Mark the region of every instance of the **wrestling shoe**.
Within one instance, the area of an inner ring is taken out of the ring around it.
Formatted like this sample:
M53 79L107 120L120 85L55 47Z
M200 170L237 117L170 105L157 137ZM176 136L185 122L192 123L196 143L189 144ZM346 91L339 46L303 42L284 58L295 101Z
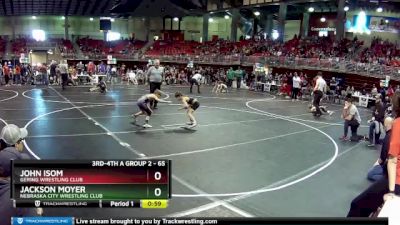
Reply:
M340 140L345 141L349 141L349 138L345 136L343 136L339 138Z
M191 125L187 127L191 129L193 128L197 126L197 125L198 124L194 123Z
M186 125L193 125L193 122L189 121L191 122L186 122Z
M143 125L143 128L152 128L152 126L151 125L146 123L146 124Z
M133 113L131 116L133 119L133 123L136 123L137 121L137 115L136 117Z

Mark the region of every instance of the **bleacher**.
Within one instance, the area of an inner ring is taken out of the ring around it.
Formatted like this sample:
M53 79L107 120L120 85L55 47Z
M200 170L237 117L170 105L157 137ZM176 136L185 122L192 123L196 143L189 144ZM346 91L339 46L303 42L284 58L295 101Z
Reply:
M195 53L194 49L201 44L199 42L189 41L181 41L177 42L165 41L155 41L153 45L145 54L149 56L170 55L192 55Z
M108 55L111 54L117 57L122 58L127 58L131 56L140 50L146 43L146 42L138 40L121 40L106 42L104 40L100 40L88 38L82 38L77 40L77 43L84 55L89 58L104 58Z

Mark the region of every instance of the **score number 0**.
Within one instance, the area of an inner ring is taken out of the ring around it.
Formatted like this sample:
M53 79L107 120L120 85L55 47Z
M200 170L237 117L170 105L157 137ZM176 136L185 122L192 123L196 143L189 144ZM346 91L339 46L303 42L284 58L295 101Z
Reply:
M161 180L162 176L160 172L155 172L154 175L154 179L158 181ZM158 197L159 196L161 196L161 189L159 188L155 188L154 191L154 195Z

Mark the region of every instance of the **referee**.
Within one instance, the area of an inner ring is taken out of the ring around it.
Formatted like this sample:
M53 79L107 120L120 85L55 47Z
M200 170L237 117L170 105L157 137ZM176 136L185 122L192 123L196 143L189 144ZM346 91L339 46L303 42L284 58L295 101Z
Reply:
M320 108L320 104L321 100L323 97L324 93L326 93L326 86L327 86L326 82L322 77L322 73L320 72L318 72L317 78L314 89L314 99L313 104L316 109L316 111L315 115L318 117L322 115L321 109Z
M160 62L157 58L155 61L154 59L154 65L149 68L147 72L146 77L148 78L150 86L150 93L154 93L155 90L161 90L161 85L164 78L164 68L162 67L160 67ZM159 103L155 100L151 102L151 108L156 109L157 109L157 103Z

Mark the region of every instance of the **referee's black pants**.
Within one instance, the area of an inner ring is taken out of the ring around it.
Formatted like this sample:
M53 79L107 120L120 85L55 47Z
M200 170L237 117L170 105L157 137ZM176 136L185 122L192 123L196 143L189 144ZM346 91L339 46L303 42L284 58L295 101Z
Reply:
M150 82L150 93L154 93L156 89L157 91L157 89L160 90L161 90L161 84L163 83L159 82ZM157 106L158 101L152 101L150 104L151 108L156 108Z
M62 73L61 75L62 85L62 89L65 90L65 86L67 86L68 82L68 74L66 73Z
M314 105L316 109L316 113L314 114L318 115L322 115L322 113L320 107L320 103L323 96L323 92L319 90L315 90L317 91L314 91L314 96L313 105Z
M200 95L200 83L195 79L191 79L190 82L190 93L192 93L193 84L194 85L198 86L197 87L198 92Z

